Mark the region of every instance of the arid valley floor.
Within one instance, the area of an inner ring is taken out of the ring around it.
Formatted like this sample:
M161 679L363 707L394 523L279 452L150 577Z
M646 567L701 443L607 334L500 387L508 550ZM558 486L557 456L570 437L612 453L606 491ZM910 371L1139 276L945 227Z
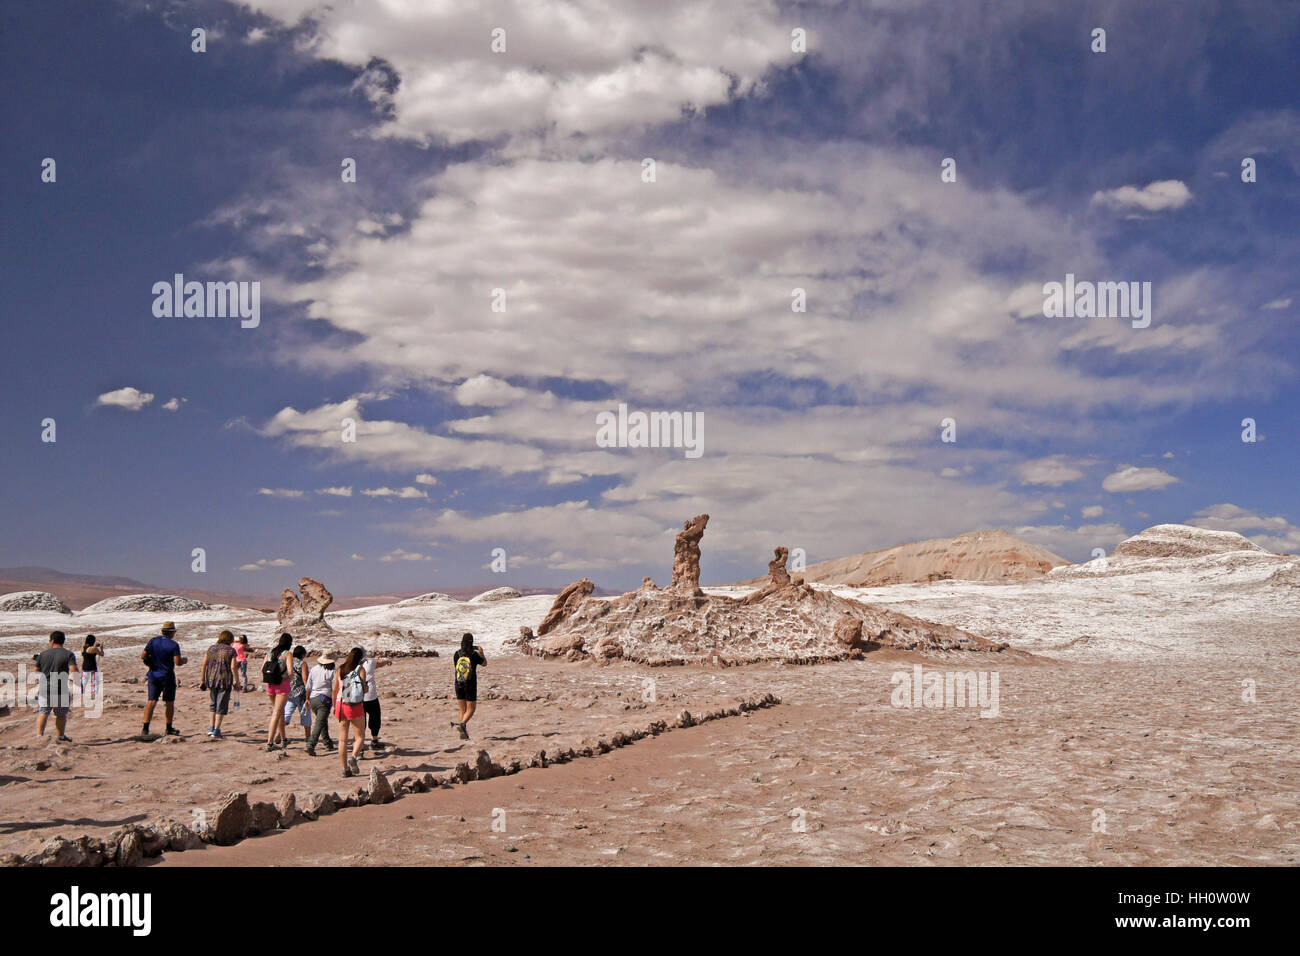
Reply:
M537 624L549 597L439 606L424 643L441 657L401 657L382 671L385 753L364 755L361 777L344 780L335 754L306 757L296 726L287 753L265 752L266 696L247 692L227 722L228 739L208 741L206 703L192 667L178 695L179 738L136 741L143 696L137 652L151 621L94 623L110 640L104 715L70 719L71 745L36 739L31 712L20 709L0 719L0 853L31 854L54 835L106 837L123 826L212 815L231 790L271 804L292 793L302 808L317 794L350 795L376 766L393 782L433 775L440 785L378 805L352 806L227 846L210 845L144 860L158 865L479 864L865 864L1294 865L1300 858L1300 708L1296 707L1298 589L1285 580L1296 559L1247 560L1219 555L1113 573L1082 573L1082 566L1023 583L939 582L850 592L930 620L953 623L1012 645L1004 652L927 654L884 647L856 659L809 665L650 666L619 660L603 664L526 656L503 643L522 624ZM998 676L997 716L982 716L978 707L897 707L896 677L926 671L979 671ZM450 727L450 634L472 627L489 654L470 742L460 741ZM0 638L7 667L38 650L51 615L4 615ZM175 614L185 652L197 656L229 612ZM458 764L475 765L481 750L514 773L452 784ZM541 750L560 762L529 767ZM86 626L63 618L70 635ZM766 705L737 713L742 701Z

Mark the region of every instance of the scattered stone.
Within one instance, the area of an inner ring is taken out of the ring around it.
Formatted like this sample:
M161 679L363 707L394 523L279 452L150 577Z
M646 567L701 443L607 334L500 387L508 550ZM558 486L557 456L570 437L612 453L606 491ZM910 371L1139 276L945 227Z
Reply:
M239 841L247 834L252 818L252 810L249 804L247 791L229 793L215 816L212 826L212 842L222 846L231 845Z
M385 804L391 802L395 799L394 790L384 773L376 767L372 767L370 772L368 788L368 801L372 804Z

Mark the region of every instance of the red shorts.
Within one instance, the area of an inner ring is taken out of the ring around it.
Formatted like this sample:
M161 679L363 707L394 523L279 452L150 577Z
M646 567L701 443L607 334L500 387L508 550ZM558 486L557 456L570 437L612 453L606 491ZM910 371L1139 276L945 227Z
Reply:
M351 703L337 702L335 711L337 719L342 720L356 720L365 718L364 706L363 703L349 704Z
M290 694L291 688L291 681L287 679L278 684L267 684L266 689L269 696L273 697L277 695L286 695Z

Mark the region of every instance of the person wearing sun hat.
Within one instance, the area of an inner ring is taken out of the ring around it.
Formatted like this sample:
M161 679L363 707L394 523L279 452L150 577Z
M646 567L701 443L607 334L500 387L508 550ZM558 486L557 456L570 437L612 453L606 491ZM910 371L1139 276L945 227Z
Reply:
M160 627L160 635L151 639L142 651L141 659L147 666L147 698L143 718L142 738L149 736L149 727L157 701L160 697L164 703L167 735L181 735L173 726L176 686L175 667L186 663L186 659L182 654L180 646L174 639L176 628L174 622L168 621Z
M316 756L315 747L318 739L323 739L326 748L332 752L337 747L331 737L328 726L328 721L333 702L333 686L336 658L333 652L326 650L319 655L316 665L312 667L308 673L306 686L308 702L313 718L313 723L306 750L307 755Z

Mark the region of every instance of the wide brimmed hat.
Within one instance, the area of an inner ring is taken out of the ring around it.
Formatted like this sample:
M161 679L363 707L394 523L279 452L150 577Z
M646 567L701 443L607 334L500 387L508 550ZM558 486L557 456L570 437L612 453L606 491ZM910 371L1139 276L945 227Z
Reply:
M332 651L327 650L322 652L318 658L318 663L324 665L336 663L336 659Z
M160 631L165 634L175 632L176 628L175 623L168 621L161 626Z

